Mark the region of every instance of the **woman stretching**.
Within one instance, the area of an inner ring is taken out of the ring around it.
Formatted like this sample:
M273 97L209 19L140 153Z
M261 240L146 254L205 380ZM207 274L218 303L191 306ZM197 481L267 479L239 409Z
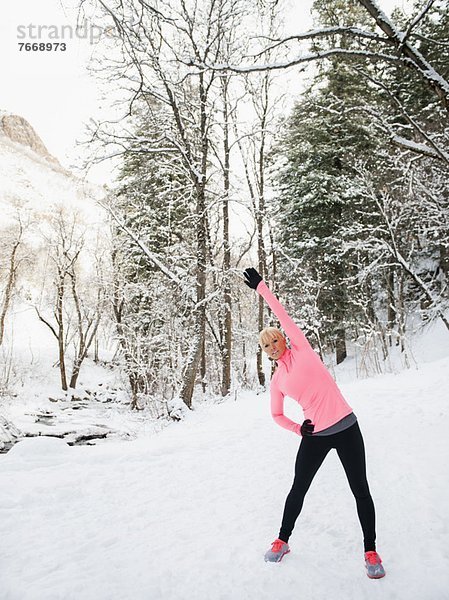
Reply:
M343 466L356 501L357 510L364 537L365 563L368 577L377 579L385 575L380 556L376 553L375 538L375 511L366 476L364 442L354 413L343 397L334 380L299 328L290 317L282 305L271 292L256 270L251 267L244 272L245 283L261 295L279 320L290 341L291 348L287 348L285 336L277 329L269 327L262 330L259 337L260 346L276 364L270 387L272 416L278 424L302 437L295 464L295 475L292 487L286 499L282 522L279 535L265 555L265 561L278 562L290 551L288 541L303 505L304 498L316 473L330 450L335 448ZM305 419L302 425L295 423L283 414L284 396L290 396L303 407Z

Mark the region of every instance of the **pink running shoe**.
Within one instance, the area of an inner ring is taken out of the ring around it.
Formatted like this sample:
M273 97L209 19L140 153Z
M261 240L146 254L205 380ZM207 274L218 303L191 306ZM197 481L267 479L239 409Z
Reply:
M381 557L374 551L369 551L365 553L365 564L367 571L367 577L374 579L378 579L384 577L386 573L381 563L382 563Z
M280 562L285 554L289 553L290 549L287 543L277 538L272 544L270 549L265 554L265 562Z

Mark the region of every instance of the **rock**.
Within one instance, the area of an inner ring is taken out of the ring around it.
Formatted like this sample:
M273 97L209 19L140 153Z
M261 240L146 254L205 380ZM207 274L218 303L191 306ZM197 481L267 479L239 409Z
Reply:
M15 443L23 437L23 433L11 422L0 414L0 450L9 447Z
M37 154L57 166L61 166L58 160L50 154L42 141L28 121L21 116L2 112L0 112L0 133L7 137L13 141L31 149Z

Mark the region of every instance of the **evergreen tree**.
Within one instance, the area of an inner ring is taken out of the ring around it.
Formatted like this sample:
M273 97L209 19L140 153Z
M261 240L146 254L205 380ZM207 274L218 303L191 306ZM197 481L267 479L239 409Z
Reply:
M346 357L346 329L349 305L345 284L350 266L343 256L341 232L354 217L354 209L362 202L364 192L354 170L355 160L374 161L378 144L374 131L362 113L349 110L357 103L369 99L372 90L339 59L333 59L319 72L310 88L295 106L276 151L284 155L276 180L279 187L277 216L279 224L278 241L285 254L307 266L309 274L316 283L315 297L322 338L336 350L337 364ZM364 14L354 1L348 11L348 2L330 3L316 1L314 7L319 16L321 25L357 25Z
M127 235L117 230L115 238L115 264L119 286L116 309L121 305L122 309L117 316L121 345L124 353L135 406L150 396L171 399L180 384L183 362L188 352L189 323L191 316L185 297L149 260ZM194 225L191 207L192 186L178 155L150 151L160 135L160 121L168 119L161 106L153 105L151 113L139 112L136 121L135 139L139 141L125 153L116 191L117 203L116 209L125 225L172 271L182 279L186 289L195 285L192 276L194 261L191 248L194 244ZM148 151L141 145L144 138Z
M280 262L289 289L297 291L302 306L306 303L310 329L322 339L317 340L337 348L337 364L345 355L344 338L361 339L366 347L380 339L384 360L394 330L402 344L407 313L420 305L428 317L438 315L444 319L444 296L448 281L443 273L448 245L447 196L443 183L447 169L446 161L425 154L416 156L417 144L434 142L444 149L444 126L446 116L428 89L416 75L387 65L375 71L367 65L360 67L347 64L340 57L322 64L310 88L292 112L277 148L277 198L278 239L281 256ZM318 1L314 4L319 20L318 26L353 25L369 28L355 3ZM433 39L433 44L445 38L442 31L436 36L437 19L424 21L429 29L422 40ZM340 47L355 45L363 48L364 42L340 39ZM445 58L438 61L438 68L445 74ZM427 108L431 105L437 114L436 124Z

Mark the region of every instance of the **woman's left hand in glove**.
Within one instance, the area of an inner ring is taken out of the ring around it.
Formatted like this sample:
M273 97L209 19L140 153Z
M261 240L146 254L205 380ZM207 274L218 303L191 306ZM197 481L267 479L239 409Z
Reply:
M261 276L256 269L255 269L251 267L244 271L244 276L246 285L251 288L255 290L260 282L262 281L262 277Z

